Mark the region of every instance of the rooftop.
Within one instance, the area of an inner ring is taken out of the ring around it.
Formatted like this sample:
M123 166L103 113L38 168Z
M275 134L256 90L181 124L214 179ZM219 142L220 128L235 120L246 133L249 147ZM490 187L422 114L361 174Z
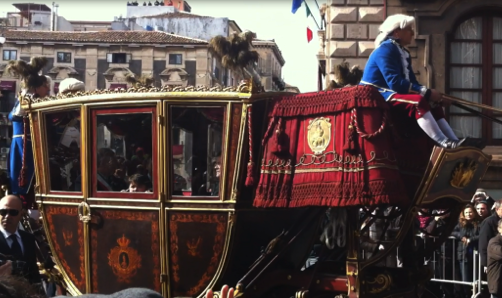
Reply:
M51 10L48 6L44 4L28 3L14 3L12 5L21 11L35 10L38 11L51 11Z
M283 65L284 67L285 61L283 55L276 43L275 40L269 40L253 39L253 47L264 47L271 48L278 59L282 67Z
M72 24L80 24L97 25L111 25L112 22L110 21L93 21L75 20L67 20Z
M51 42L57 42L98 43L141 44L191 44L206 45L207 41L167 33L158 31L86 31L82 32L64 31L43 31L21 30L10 30L3 33L7 41L28 41Z
M144 16L141 18L213 18L215 17L198 15L194 14L185 12L175 11L177 12L169 12L160 14Z

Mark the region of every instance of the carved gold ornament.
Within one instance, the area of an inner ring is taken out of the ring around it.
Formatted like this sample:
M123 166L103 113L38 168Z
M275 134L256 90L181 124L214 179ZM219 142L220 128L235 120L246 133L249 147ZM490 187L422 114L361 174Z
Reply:
M121 238L117 239L118 246L113 248L108 255L108 263L117 277L119 282L126 283L130 283L131 278L135 276L139 268L141 268L141 257L135 249L129 247L130 241L124 234Z
M33 97L29 93L20 97L20 101L23 105L64 99L75 98L86 96L106 94L119 94L134 93L175 92L200 92L223 93L235 92L253 94L263 92L258 87L254 86L251 80L244 80L237 86L226 87L224 88L220 86L211 87L203 86L186 86L188 87L175 86L175 87L167 85L160 87L141 87L139 88L133 87L126 89L122 88L110 89L99 89L87 91L81 91L68 93L58 94L54 96L49 96L42 98Z
M474 161L469 159L465 161L458 163L454 170L453 169L452 176L450 182L451 186L461 189L468 185L472 180L477 169L478 164Z
M390 275L386 274L378 274L372 281L368 281L367 284L370 285L369 293L374 294L380 293L384 291L390 287L392 283L392 278Z
M326 149L328 147L331 140L331 127L332 125L329 118L320 117L309 121L307 136L307 141L310 148L314 154L322 154Z

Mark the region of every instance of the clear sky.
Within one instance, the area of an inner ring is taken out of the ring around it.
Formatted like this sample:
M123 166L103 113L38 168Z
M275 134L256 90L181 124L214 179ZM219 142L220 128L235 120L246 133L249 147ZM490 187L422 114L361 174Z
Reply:
M286 61L283 71L283 76L286 83L299 87L301 92L317 91L317 54L319 47L319 42L317 36L317 26L311 17L306 17L305 4L293 15L291 11L292 0L260 0L256 1L232 0L221 0L217 1L203 0L186 0L192 8L192 13L202 15L218 17L227 17L236 21L242 30L250 30L257 33L257 37L261 39L275 39ZM127 0L86 0L82 1L68 0L55 1L59 4L59 15L71 20L112 21L115 16L126 15L126 8ZM14 2L0 1L0 11L4 16L6 12L17 11L10 3L43 3L52 8L52 1L23 0ZM319 13L314 0L306 0L318 23L320 21ZM307 25L314 31L314 38L309 44L307 40ZM319 5L325 2L322 0L318 0Z

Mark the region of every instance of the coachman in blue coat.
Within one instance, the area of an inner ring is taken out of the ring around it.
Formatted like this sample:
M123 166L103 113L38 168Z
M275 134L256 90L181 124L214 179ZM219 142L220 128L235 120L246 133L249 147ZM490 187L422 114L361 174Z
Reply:
M447 122L442 107L442 94L436 90L427 88L418 82L413 71L409 52L405 47L413 41L414 35L413 26L415 22L414 17L400 14L396 14L388 17L380 27L380 32L375 41L375 49L370 56L365 67L362 79L360 84L373 86L379 89L384 98L391 106L391 110L402 113L404 109L410 117L414 117L423 131L442 148L455 148L461 146L466 139L459 140Z
M33 185L35 171L31 139L29 118L27 114L21 107L19 98L9 116L9 120L12 120L13 136L10 150L9 167L10 184L11 193L20 196L23 200L26 208L31 208L34 201L34 197L27 197ZM24 89L19 96L25 97L44 97L48 95L50 91L50 82L47 77L39 74L42 69L47 63L46 58L40 57L35 57L28 63L21 60L10 62L6 70L15 75L20 76L23 81Z

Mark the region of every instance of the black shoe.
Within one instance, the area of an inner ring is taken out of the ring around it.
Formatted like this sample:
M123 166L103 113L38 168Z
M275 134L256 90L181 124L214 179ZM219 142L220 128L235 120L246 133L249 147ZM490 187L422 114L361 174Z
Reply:
M452 140L448 140L440 144L441 147L448 149L454 149L463 146L465 146L464 143L466 140L466 138L463 138L463 139L456 141Z
M486 144L485 140L479 139L465 138L465 142L464 142L463 146L468 147L475 147L481 150L485 148Z

